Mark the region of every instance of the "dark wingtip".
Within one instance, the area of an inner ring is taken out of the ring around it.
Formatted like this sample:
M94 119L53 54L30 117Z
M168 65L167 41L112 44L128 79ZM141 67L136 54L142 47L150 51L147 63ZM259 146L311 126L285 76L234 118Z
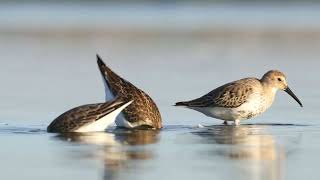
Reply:
M111 70L106 66L106 65L102 59L99 55L100 54L96 54L98 67L100 71L103 76L109 71Z
M178 102L173 106L186 106L186 103L184 102Z
M98 62L99 67L104 66L105 66L105 64L99 55L100 54L96 54L97 60L97 64Z

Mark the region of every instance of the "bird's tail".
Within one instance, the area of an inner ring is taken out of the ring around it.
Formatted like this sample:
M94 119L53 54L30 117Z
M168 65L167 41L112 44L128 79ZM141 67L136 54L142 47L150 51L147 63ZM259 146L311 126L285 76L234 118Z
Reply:
M98 54L96 55L97 59L97 62L99 69L101 73L106 79L108 81L112 76L116 76L114 75L115 73L107 66L106 65Z

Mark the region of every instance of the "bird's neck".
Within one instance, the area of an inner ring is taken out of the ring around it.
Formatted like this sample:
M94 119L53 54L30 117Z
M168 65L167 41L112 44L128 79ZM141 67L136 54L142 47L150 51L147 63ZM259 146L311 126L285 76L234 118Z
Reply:
M268 106L271 106L275 98L275 96L278 90L278 88L273 87L275 86L271 86L269 85L271 84L267 83L262 82L262 86L264 91L264 95L265 94Z

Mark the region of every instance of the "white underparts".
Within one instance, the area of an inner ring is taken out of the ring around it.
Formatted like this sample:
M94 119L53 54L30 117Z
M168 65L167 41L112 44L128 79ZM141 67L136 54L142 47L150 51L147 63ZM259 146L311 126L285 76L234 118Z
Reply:
M86 126L80 128L75 132L91 132L104 131L104 130L115 122L116 118L121 112L121 111L133 102L134 101L130 101L114 111L109 114L108 114L100 119Z
M214 107L190 107L188 108L193 109L202 113L210 117L228 121L238 121L248 119L250 119L257 116L265 111L271 106L272 102L273 101L267 101L265 97L264 97L259 94L253 94L248 100L247 102L238 107L234 108Z

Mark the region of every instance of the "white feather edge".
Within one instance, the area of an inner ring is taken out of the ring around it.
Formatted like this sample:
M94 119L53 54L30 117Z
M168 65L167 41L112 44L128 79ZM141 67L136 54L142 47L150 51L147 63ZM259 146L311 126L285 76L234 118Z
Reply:
M121 112L123 109L130 105L133 101L130 101L114 111L110 113L98 120L93 123L90 124L82 127L75 131L76 132L92 132L105 131L105 129L106 129L115 122L116 118Z

